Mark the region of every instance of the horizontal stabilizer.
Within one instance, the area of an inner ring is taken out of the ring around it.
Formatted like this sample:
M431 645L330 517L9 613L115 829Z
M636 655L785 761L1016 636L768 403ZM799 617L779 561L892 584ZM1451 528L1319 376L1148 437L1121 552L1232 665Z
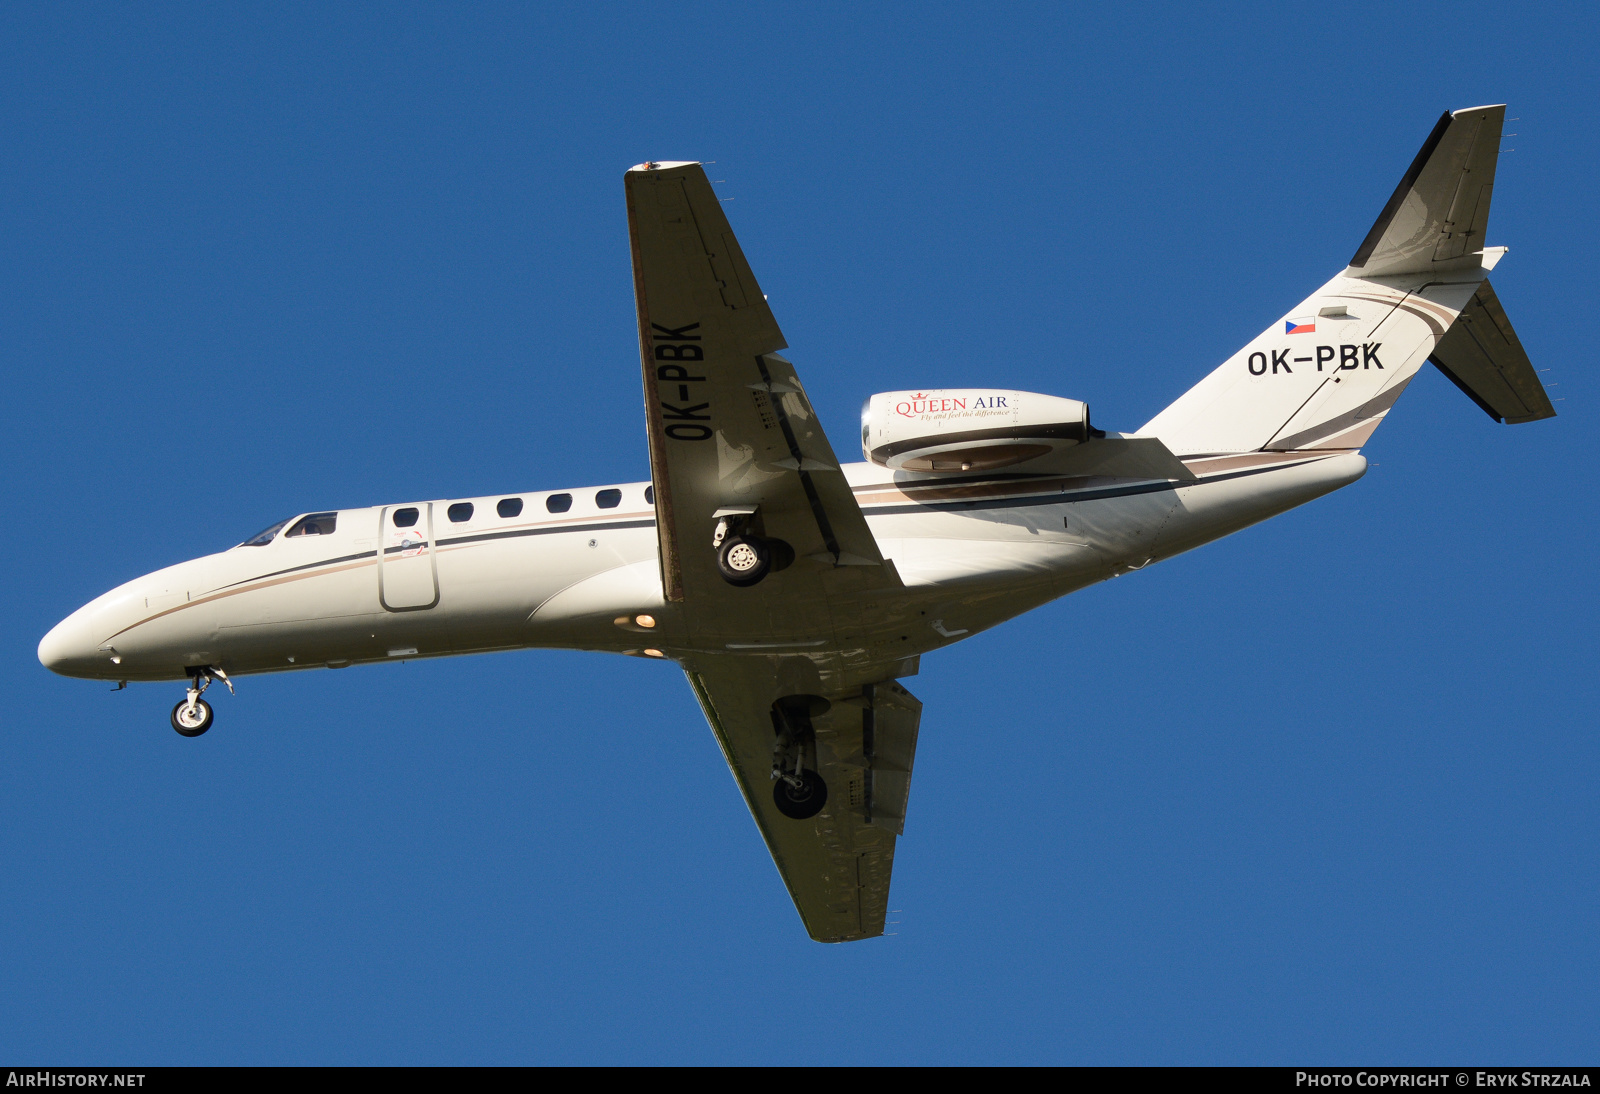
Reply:
M1436 347L1429 359L1491 417L1508 424L1517 424L1556 416L1547 394L1488 280L1482 281L1472 299Z
M1502 104L1448 112L1442 116L1350 263L1352 276L1373 277L1445 271L1479 266L1475 253L1483 250L1505 109Z

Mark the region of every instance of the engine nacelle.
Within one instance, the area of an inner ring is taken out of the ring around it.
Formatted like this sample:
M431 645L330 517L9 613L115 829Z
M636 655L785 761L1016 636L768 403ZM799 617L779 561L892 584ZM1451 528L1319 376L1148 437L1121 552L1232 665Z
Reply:
M1020 463L1084 442L1094 435L1086 402L1020 391L985 389L946 389L927 391L904 391L875 394L863 407L862 435L863 453L869 461L897 470L929 472L985 471Z

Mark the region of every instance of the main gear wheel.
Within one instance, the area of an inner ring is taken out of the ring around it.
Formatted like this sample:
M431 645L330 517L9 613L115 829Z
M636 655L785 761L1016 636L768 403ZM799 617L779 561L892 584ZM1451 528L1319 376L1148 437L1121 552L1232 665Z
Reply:
M726 581L735 586L742 587L754 586L766 577L771 568L774 553L766 539L749 535L734 535L725 539L717 550L717 562L719 571Z
M778 779L774 784L774 801L780 812L791 819L804 820L813 817L825 806L828 795L826 783L816 771L805 769L797 776L788 776Z

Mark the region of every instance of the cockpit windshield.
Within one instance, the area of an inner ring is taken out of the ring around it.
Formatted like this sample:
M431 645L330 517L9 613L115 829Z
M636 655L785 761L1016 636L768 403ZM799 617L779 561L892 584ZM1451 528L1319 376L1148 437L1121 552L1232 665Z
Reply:
M284 538L333 534L336 528L337 513L326 512L310 514L300 519L284 534Z
M282 528L289 523L289 517L277 522L243 542L238 546L261 546L268 545Z

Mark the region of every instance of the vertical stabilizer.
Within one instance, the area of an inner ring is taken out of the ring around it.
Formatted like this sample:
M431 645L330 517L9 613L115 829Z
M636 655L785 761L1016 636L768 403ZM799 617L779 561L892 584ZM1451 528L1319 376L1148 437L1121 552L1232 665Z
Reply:
M1442 116L1350 263L1350 270L1366 278L1418 273L1442 273L1476 269L1478 262L1475 253L1484 247L1505 107L1496 105L1449 112Z
M1460 335L1444 345L1443 369L1475 397L1492 390L1503 421L1526 421L1549 414L1542 390L1484 279L1504 249L1484 249L1504 106L1489 106L1447 113L1438 123L1346 269L1265 330L1140 430L1138 435L1159 437L1179 457L1257 451L1349 450L1364 444L1421 366L1431 358L1463 311L1481 297L1469 325L1484 335L1468 346ZM1462 361L1461 370L1452 374L1448 361ZM1494 355L1481 349L1493 340Z

